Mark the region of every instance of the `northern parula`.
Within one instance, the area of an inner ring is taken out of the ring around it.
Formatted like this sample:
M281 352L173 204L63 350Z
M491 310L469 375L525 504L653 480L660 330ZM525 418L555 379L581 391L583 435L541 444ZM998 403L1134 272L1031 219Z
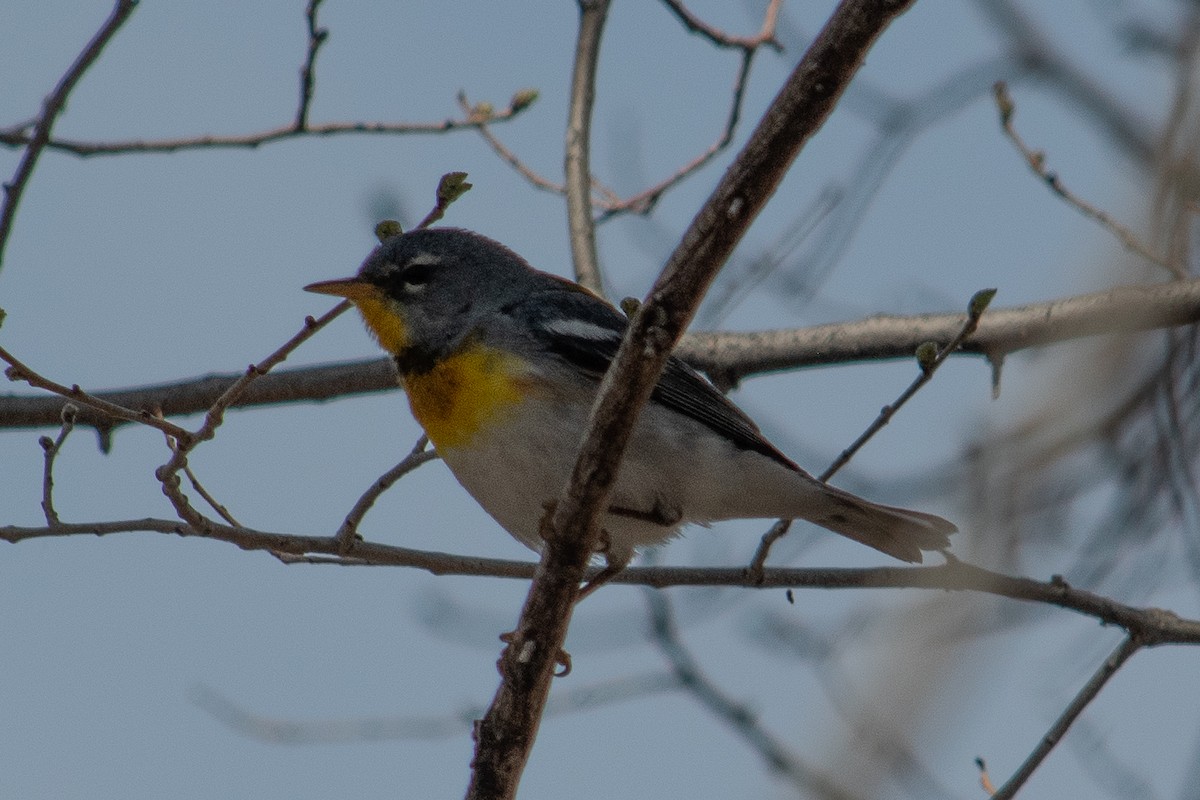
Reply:
M454 228L419 229L387 239L369 255L355 277L310 284L306 290L349 298L356 306L373 336L394 359L413 414L458 481L503 528L525 545L540 551L539 523L549 504L557 499L571 472L598 386L622 339L627 319L609 303L571 281L537 270L504 245L476 233ZM922 562L922 551L947 549L954 524L932 514L876 504L815 480L763 437L755 423L690 366L672 356L633 431L602 525L608 573L624 568L638 547L659 543L677 534L683 525L741 518L804 519L905 561Z

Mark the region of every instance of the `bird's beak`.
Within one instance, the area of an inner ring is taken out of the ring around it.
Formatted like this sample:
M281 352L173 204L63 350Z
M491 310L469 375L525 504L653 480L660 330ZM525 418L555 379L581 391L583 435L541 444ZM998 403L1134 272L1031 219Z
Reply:
M343 297L353 301L375 299L378 295L378 289L371 283L356 277L316 282L303 287L305 291Z

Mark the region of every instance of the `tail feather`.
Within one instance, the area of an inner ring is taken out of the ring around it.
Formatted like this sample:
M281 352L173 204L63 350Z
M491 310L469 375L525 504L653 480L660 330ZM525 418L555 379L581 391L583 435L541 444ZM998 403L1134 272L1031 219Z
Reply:
M896 507L877 504L833 487L825 486L825 500L819 512L804 517L814 523L906 562L919 563L923 561L922 551L938 551L950 547L949 535L957 531L957 527L946 519L927 513Z

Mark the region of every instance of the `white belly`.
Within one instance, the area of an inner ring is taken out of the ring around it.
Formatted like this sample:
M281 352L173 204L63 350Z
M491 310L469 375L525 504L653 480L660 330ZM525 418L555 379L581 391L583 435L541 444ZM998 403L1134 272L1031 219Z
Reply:
M609 508L635 512L658 521L622 513L607 513L602 521L614 559L627 558L640 546L658 543L678 533L683 524L746 517L780 516L804 488L801 475L756 452L739 450L697 422L652 404L646 408L636 428L609 502ZM513 536L536 551L541 549L539 526L548 505L562 496L587 422L583 412L563 415L562 404L531 397L500 424L486 427L464 447L443 449L440 454L465 489Z

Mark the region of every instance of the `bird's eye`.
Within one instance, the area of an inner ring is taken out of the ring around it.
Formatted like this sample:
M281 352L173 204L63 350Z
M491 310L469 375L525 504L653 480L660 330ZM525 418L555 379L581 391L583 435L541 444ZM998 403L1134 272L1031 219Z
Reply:
M404 291L410 293L422 290L432 277L435 265L426 263L414 263L406 267L400 274L400 283Z

